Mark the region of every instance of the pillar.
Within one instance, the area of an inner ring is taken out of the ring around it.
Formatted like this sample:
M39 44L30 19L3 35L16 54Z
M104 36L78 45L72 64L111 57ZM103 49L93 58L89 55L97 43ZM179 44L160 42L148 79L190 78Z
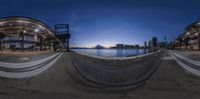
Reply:
M200 35L198 35L198 43L197 41L198 46L198 50L200 50Z
M182 43L182 39L180 39L179 42L179 49L181 49Z
M67 46L67 52L69 52L70 51L69 46L69 39L66 40Z
M187 51L188 49L188 44L189 38L187 37L185 41L186 49Z
M22 32L20 33L21 39L20 43L21 51L24 51L24 33Z
M40 50L42 50L43 44L42 45L43 39L44 38L40 37L40 41L39 46L40 46Z
M0 39L0 50L3 51L3 47L2 44L3 46L2 41L2 36Z
M53 45L53 50L56 51L57 49L56 42L54 40Z

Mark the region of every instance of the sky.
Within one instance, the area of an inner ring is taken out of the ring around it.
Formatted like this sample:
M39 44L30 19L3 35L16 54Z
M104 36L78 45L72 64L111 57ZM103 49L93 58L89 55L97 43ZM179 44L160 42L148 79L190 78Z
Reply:
M65 23L70 24L70 31L71 35L70 44L71 47L93 47L97 45L102 45L106 47L113 46L119 43L132 45L137 44L143 45L145 41L149 41L153 36L157 36L160 42L164 39L164 36L167 36L167 41L172 41L179 35L184 32L184 28L188 25L196 21L200 18L200 0L0 0L0 8L1 10L0 17L15 16L23 16L35 18L40 20L47 24L53 28L55 24L61 24Z

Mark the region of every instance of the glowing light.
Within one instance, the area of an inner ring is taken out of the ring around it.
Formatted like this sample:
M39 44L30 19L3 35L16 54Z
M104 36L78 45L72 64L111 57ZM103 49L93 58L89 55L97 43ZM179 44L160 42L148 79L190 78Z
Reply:
M197 36L198 34L199 33L194 34Z
M26 33L25 29L23 32Z
M187 35L191 34L189 33L191 32L187 32Z
M35 32L38 32L39 30L40 29L35 29Z

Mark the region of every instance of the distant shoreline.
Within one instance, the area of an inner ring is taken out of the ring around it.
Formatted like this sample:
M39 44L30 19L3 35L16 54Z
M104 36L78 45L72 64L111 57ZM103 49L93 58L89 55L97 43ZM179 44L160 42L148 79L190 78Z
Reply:
M117 50L134 50L145 49L145 48L138 48L140 49L136 48L135 48L133 49L114 49ZM92 49L101 50L103 49L90 48L69 48L72 49ZM113 49L111 48L102 48L105 49ZM150 48L146 48L146 49L148 49Z

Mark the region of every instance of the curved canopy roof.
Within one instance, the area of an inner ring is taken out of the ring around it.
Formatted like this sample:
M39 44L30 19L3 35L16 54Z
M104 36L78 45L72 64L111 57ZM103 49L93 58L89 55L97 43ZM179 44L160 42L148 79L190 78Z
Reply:
M10 17L6 17L0 18L0 32L7 31L8 34L8 31L15 31L19 32L24 30L25 31L32 31L29 33L37 32L41 34L51 38L55 38L56 40L60 42L60 40L58 40L55 36L55 31L51 29L48 25L41 21L36 19L27 17L16 16L12 16Z

